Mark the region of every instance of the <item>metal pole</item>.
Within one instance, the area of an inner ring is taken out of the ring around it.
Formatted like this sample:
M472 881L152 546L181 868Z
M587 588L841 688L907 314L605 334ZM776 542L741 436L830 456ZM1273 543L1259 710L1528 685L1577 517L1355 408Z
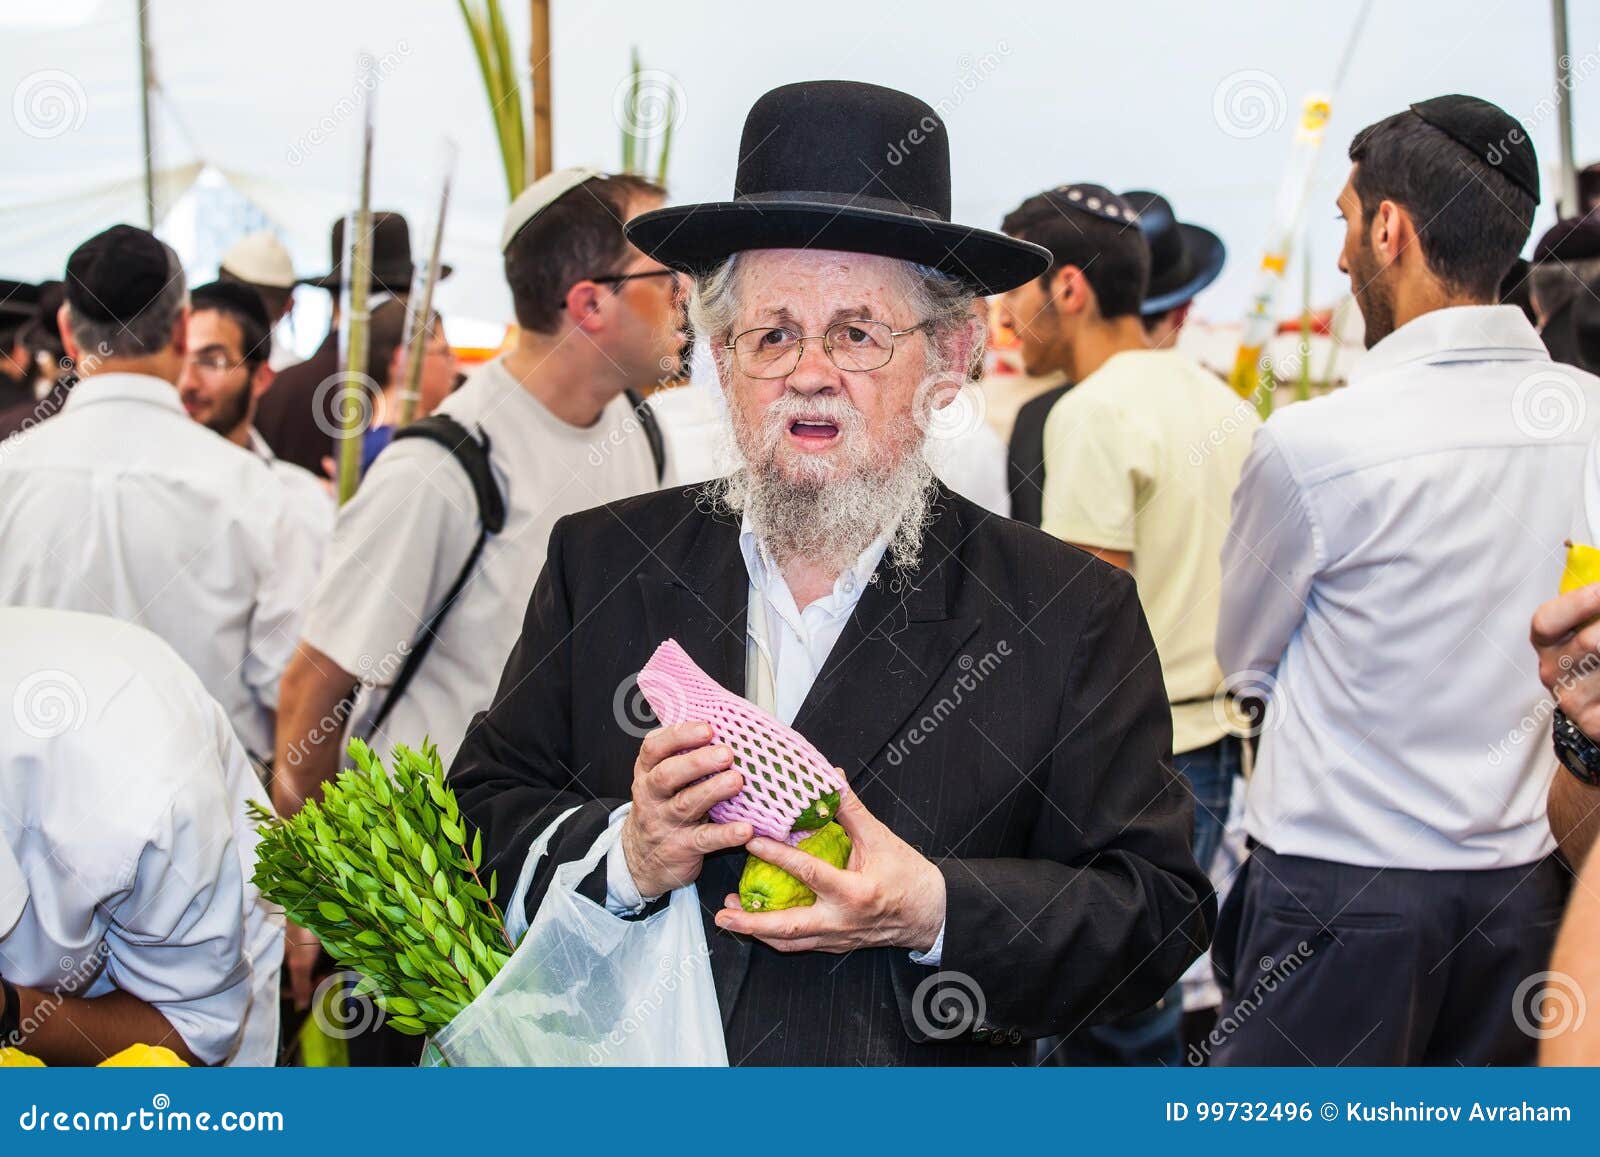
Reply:
M1565 0L1552 0L1552 20L1554 36L1556 84L1555 90L1560 147L1560 180L1557 198L1558 216L1575 217L1579 212L1579 203L1575 157L1572 94L1571 59L1568 44L1568 24Z
M139 49L140 101L143 159L143 181L147 226L150 231L155 231L157 220L154 179L153 142L150 95L151 91L151 53L148 31L148 0L134 0L136 7Z

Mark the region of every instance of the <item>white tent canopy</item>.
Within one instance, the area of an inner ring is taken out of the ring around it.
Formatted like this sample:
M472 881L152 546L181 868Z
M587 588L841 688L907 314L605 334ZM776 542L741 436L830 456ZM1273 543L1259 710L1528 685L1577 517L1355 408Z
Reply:
M822 0L782 14L727 0L672 7L635 0L552 0L555 163L619 163L618 98L635 44L658 84L676 86L681 104L669 175L676 200L728 196L743 115L758 93L783 82L829 76L867 80L910 90L941 109L951 131L956 218L990 227L1026 195L1071 179L1164 190L1184 217L1217 229L1231 250L1228 271L1198 307L1209 319L1230 321L1244 309L1301 95L1328 83L1358 5L1356 0L1237 5L1238 19L1186 0L1130 0L1114 5L931 1L913 6ZM153 53L155 158L163 204L210 166L259 206L289 246L302 276L327 270L329 222L349 205L354 184L357 53L367 51L380 61L374 207L399 209L411 217L418 251L433 211L440 139L448 132L461 148L444 256L458 271L440 290L445 315L509 319L495 242L506 189L476 63L455 5L442 0L345 3L146 0ZM1 120L0 276L56 277L75 243L114 220L144 221L135 0L54 0L48 5L9 3L0 19L0 59L12 90L13 117ZM1346 172L1345 147L1355 129L1429 95L1462 90L1499 102L1528 125L1543 161L1547 191L1536 232L1552 221L1558 156L1549 4L1528 0L1468 11L1454 0L1377 4L1335 107L1309 216L1315 300L1325 303L1342 291L1332 199ZM1570 34L1579 161L1600 157L1600 5L1572 5ZM528 9L507 0L519 60L526 60ZM1292 270L1280 313L1299 307L1298 277Z

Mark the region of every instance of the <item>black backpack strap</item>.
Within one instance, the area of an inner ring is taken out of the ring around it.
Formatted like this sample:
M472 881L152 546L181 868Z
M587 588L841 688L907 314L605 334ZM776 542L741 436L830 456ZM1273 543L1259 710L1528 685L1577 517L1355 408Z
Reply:
M664 481L666 465L666 454L664 440L658 420L647 400L636 389L628 388L624 392L628 402L647 440L655 467L656 478L658 485Z
M448 451L466 473L477 498L480 530L477 538L457 578L414 640L404 662L379 709L367 726L365 737L370 739L381 727L405 692L432 646L445 619L468 582L490 535L499 533L504 527L506 516L505 500L494 479L490 463L490 439L480 426L477 437L447 415L435 414L397 430L392 439L422 438L436 443Z

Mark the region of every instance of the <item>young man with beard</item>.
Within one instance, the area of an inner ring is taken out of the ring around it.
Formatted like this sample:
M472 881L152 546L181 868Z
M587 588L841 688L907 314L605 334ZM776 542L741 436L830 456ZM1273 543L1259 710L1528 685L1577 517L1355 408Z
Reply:
M622 226L631 216L660 205L663 190L640 178L566 168L531 185L508 209L502 236L505 270L519 324L515 347L480 368L438 407L483 446L504 511L504 526L481 541L480 499L473 480L445 447L424 438L398 439L378 455L355 497L341 509L322 575L307 608L304 635L284 676L273 795L281 811L292 813L338 771L348 734L366 738L383 755L397 742L414 747L431 740L447 762L462 743L474 714L488 705L541 566L553 524L566 513L655 488L657 476L650 445L623 392L656 376L684 342L679 276L626 242ZM290 969L298 1001L309 998L312 946L291 931ZM401 692L390 696L424 630L434 639ZM448 617L433 621L449 597Z
M334 527L335 504L325 485L309 471L277 457L253 425L257 401L274 380L268 363L271 341L269 315L254 290L242 284L218 281L191 290L187 356L178 381L179 396L189 416L242 448L259 456L282 484L295 513L305 521L319 547L311 567L320 566L321 549Z
M1034 245L951 223L948 142L936 112L919 100L879 86L833 81L787 85L761 97L746 120L733 201L662 209L629 223L634 244L697 279L691 314L714 350L742 467L720 483L629 500L561 520L499 690L464 742L451 774L467 816L483 830L503 901L533 915L558 864L584 857L610 822L621 823L620 841L582 888L620 920L657 911L674 888L697 886L730 1061L736 1064L1027 1064L1034 1038L1150 1005L1205 946L1214 900L1189 851L1191 807L1182 783L1165 768L1171 733L1160 668L1129 576L1011 520L995 518L934 482L921 452L929 410L962 384L983 340L971 301L1040 275L1049 256ZM694 721L638 735L614 708L655 646L672 637L716 680L790 722L843 770L850 784L837 815L855 843L846 871L753 834L749 824L703 822L710 805L741 790L732 752ZM802 877L819 897L811 908L746 914L734 895L747 850ZM570 809L525 887L513 892L533 838ZM924 142L887 169L882 157L914 131ZM929 1014L964 1000L971 1015Z
M1156 642L1173 719L1173 762L1195 797L1194 847L1199 865L1208 869L1222 834L1235 777L1242 769L1242 743L1218 698L1224 680L1213 649L1219 601L1220 557L1234 488L1258 420L1252 409L1210 371L1175 349L1154 349L1142 310L1149 278L1150 250L1132 204L1098 184L1068 184L1031 197L1004 219L1007 234L1044 245L1053 256L1049 271L1002 297L1001 308L1022 344L1032 371L1059 370L1077 384L1052 407L1044 426L1042 530L1132 573ZM1159 1006L1130 1021L1094 1029L1062 1043L1057 1062L1180 1064L1181 993L1174 989Z
M1229 979L1229 1001L1256 1005L1212 1056L1220 1064L1507 1064L1531 1062L1536 1045L1516 1004L1523 981L1546 967L1566 888L1544 808L1552 770L1535 658L1526 647L1529 618L1559 583L1563 541L1574 524L1585 447L1600 420L1600 379L1554 362L1519 309L1497 304L1497 288L1528 236L1540 192L1537 159L1524 127L1492 103L1456 94L1427 100L1364 129L1350 145L1351 172L1337 202L1347 230L1340 260L1365 320L1367 352L1342 391L1276 412L1256 436L1236 498L1226 553L1218 647L1225 669L1269 699L1258 761L1247 792L1246 828L1258 845L1227 901L1214 959Z

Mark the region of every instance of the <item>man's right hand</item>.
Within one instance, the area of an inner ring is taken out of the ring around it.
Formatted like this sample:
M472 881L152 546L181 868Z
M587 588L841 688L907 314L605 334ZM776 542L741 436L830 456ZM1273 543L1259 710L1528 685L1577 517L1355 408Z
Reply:
M749 822L709 823L703 818L714 804L732 798L742 788L742 775L732 770L733 752L724 745L709 746L714 733L708 723L688 722L655 730L644 738L635 764L632 791L633 807L623 821L621 843L629 871L642 897L650 900L698 879L706 854L744 845L755 835Z
M1532 620L1530 635L1538 656L1540 679L1566 716L1587 736L1600 742L1600 621L1600 583L1578 588L1549 600L1539 607Z
M322 952L320 941L313 933L289 921L285 930L285 966L289 976L291 997L296 1011L305 1011L310 1008L315 988L314 971Z

